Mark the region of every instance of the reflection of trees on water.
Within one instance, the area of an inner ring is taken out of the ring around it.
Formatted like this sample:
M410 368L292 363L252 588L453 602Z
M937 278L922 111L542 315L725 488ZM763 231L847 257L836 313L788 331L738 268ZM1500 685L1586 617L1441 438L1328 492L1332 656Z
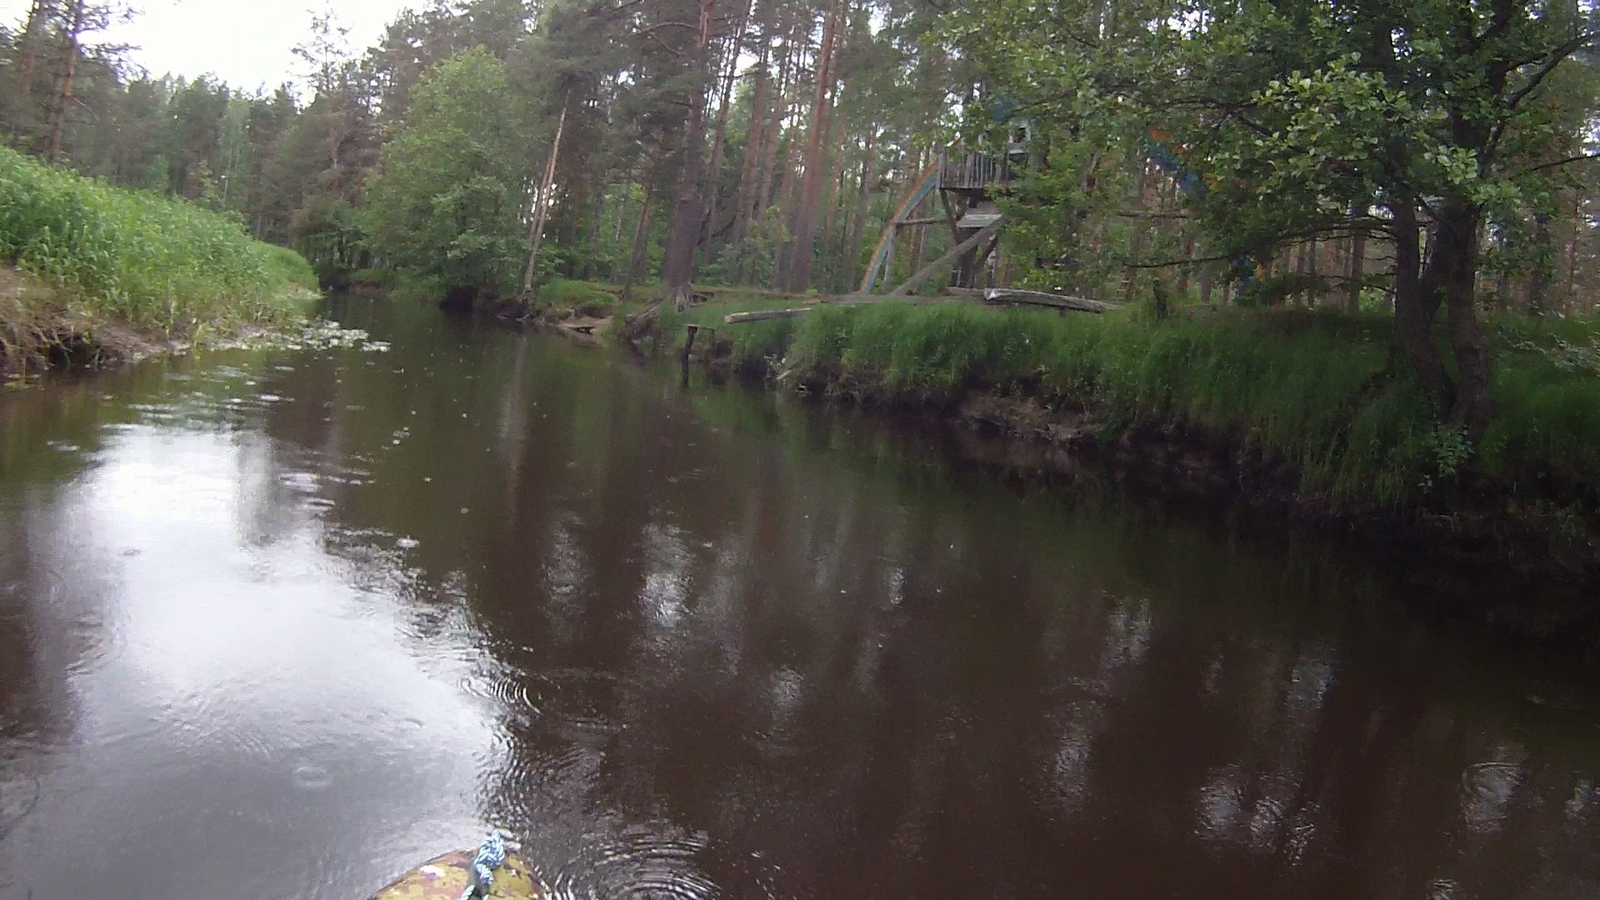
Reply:
M34 557L39 511L24 501L0 511L0 610L0 782L7 782L6 772L17 778L23 757L33 745L57 741L70 726L73 706L67 678L69 659L61 658L74 649L52 608L64 592L61 577L52 570L48 560ZM6 817L16 811L0 808L0 834L11 824Z
M505 342L471 357L447 340L429 349L431 363L397 353L380 367L346 368L338 385L312 366L286 377L298 402L270 413L273 436L322 453L315 465L347 465L357 455L382 489L340 486L329 518L342 534L413 535L422 545L406 559L421 579L465 597L504 710L504 758L484 789L490 812L529 832L550 869L592 886L626 868L637 887L655 875L695 887L706 876L730 896L922 896L960 890L995 896L1059 896L1064 884L1087 896L1580 896L1599 887L1594 714L1530 709L1509 663L1433 637L1396 616L1391 586L1318 553L1254 556L1197 533L949 486L934 466L903 459L884 433L800 414L777 439L744 434L676 393L648 399L655 385L607 356Z
M7 886L6 837L27 825L43 800L52 757L73 743L81 712L74 680L78 674L97 663L115 641L115 624L108 621L107 598L116 567L103 548L78 545L72 523L81 513L82 500L74 489L42 484L0 503L0 894Z

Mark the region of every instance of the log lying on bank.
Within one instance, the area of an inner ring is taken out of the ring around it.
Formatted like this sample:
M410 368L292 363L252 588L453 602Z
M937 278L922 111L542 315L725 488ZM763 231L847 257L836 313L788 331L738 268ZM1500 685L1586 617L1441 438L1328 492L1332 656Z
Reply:
M732 314L725 317L725 324L730 325L776 320L800 318L812 312L815 307L751 312Z
M820 306L860 306L888 302L900 302L924 305L968 301L979 301L996 305L1012 304L1038 306L1065 311L1101 314L1121 309L1120 305L1071 296L1058 295L1032 291L992 288L986 290L950 288L951 296L922 297L918 296L853 294L827 298L812 306L731 314L725 317L725 324L732 325L774 320L792 319L804 317Z
M1122 308L1118 305L1079 297L1051 294L1040 292L998 288L991 288L982 291L982 299L987 303L1032 305L1065 310L1101 314Z
M904 297L885 295L852 294L820 299L814 306L730 314L723 321L729 325L804 317L820 306L840 306L849 307L869 305L887 302L906 302L922 305L944 302L954 302L959 298L945 297Z

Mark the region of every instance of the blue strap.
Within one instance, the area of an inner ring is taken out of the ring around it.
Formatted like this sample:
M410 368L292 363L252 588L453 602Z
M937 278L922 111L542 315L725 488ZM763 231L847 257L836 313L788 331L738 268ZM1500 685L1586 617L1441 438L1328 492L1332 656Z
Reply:
M501 833L497 831L489 836L480 848L473 863L471 875L472 880L460 900L472 900L476 897L488 897L493 888L495 878L494 871L504 864L507 853L505 842Z

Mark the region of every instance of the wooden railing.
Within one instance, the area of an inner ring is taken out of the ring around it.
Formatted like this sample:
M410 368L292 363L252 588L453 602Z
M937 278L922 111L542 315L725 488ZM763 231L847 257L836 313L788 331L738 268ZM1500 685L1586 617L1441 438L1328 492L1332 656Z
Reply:
M991 185L1007 183L1013 179L1009 157L996 157L978 153L955 151L946 151L941 158L940 188L950 190L981 190Z

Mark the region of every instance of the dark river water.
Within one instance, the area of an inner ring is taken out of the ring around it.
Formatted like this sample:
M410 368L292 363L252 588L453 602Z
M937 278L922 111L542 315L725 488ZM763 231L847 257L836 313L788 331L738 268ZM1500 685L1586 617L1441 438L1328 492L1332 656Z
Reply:
M926 432L737 388L691 387L619 354L449 322L427 309L350 301L332 312L394 348L224 353L0 393L0 898L320 898L358 900L428 858L509 826L557 894L601 898L1592 898L1600 896L1600 680L1574 663L1496 646L1416 613L1405 578L1334 548L1253 543L1098 494L1033 489Z

